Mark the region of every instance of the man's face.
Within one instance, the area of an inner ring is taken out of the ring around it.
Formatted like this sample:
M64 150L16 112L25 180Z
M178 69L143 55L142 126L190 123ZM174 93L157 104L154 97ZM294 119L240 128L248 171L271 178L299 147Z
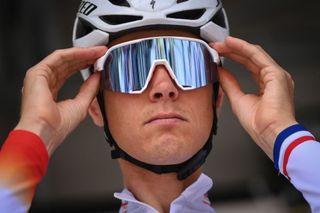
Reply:
M180 89L171 78L165 66L159 64L156 68L146 90L141 94L130 94L118 93L105 90L104 94L107 117L111 133L118 145L126 152L133 157L141 161L156 165L171 164L177 164L185 161L195 154L206 142L209 136L211 130L213 117L212 86L186 91ZM136 34L124 40L136 39L138 34ZM180 36L190 37L190 35L179 32ZM172 32L163 34L162 35L172 35ZM156 36L149 33L149 35L144 34L144 36ZM157 37L160 34L156 32ZM139 33L138 37L142 37Z

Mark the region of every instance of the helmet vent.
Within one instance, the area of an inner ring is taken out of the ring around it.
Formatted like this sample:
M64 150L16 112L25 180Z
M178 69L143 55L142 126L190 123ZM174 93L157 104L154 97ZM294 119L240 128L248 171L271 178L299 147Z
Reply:
M124 15L107 15L103 16L100 16L99 18L106 23L112 25L118 25L126 23L133 22L138 20L142 20L143 18L142 16L138 16Z
M177 4L182 3L187 1L189 0L177 0Z
M225 28L226 28L226 23L225 16L223 12L222 8L213 16L214 17L210 20L219 26Z
M77 39L86 35L90 33L94 30L94 27L88 22L80 18L79 18L77 23L76 32L76 37Z
M127 0L108 0L113 4L119 6L131 7L130 6L130 5Z
M205 12L207 10L203 9L198 9L194 10L188 10L174 13L167 15L168 18L183 19L192 20L196 20L200 18Z

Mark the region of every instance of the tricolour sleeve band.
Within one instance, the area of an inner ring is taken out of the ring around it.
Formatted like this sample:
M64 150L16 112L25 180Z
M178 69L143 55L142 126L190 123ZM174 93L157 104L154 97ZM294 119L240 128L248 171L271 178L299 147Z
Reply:
M283 169L282 167L283 175L284 175L289 179L287 180L291 181L291 179L288 173L287 167L289 159L290 156L293 150L298 146L303 143L307 141L314 141L315 139L314 137L310 136L302 136L304 137L300 137L295 140L289 145L285 151L283 162Z
M295 187L295 188L301 192L306 200L309 204L312 212L316 213L320 213L320 171L318 165L320 161L320 144L310 132L306 131L304 127L300 125L293 125L280 133L276 140L274 148L274 160L275 166Z
M279 159L281 147L286 138L287 138L291 135L297 132L302 131L306 131L305 127L299 124L295 124L287 128L280 133L277 137L275 142L273 151L274 163L276 169L279 170Z

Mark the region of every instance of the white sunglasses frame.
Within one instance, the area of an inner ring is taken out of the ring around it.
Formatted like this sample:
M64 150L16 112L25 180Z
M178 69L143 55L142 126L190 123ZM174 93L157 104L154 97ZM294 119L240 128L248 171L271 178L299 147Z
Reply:
M199 39L191 38L187 37L169 36L158 36L154 37L150 37L139 39L132 40L118 44L114 46L107 50L107 52L95 62L94 67L94 72L98 72L97 71L101 72L103 69L105 61L107 58L110 52L117 48L140 42L145 40L149 40L163 38L174 38L182 40L194 41L203 44L208 50L212 57L214 61L217 65L220 65L221 61L218 53L205 42L203 40ZM174 81L179 88L183 91L197 89L194 87L183 87L178 81L168 61L164 59L157 59L156 61L155 59L150 69L144 87L142 88L138 91L130 91L129 94L141 94L148 87L149 83L152 78L154 72L157 65L164 65L166 68L170 76Z

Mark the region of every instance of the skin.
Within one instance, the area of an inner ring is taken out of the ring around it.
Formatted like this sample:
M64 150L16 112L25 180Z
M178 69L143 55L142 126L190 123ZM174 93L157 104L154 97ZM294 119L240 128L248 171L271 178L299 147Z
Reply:
M273 161L273 149L275 140L277 136L281 131L290 126L297 123L295 118L294 101L294 82L289 73L277 64L260 46L251 44L245 41L233 37L228 37L225 41L210 45L218 51L220 55L224 56L234 61L244 65L254 78L259 88L259 94L247 94L242 91L239 83L229 70L223 68L219 68L220 80L223 89L230 101L232 109L234 113L243 127L256 143L267 155Z
M210 133L213 119L212 86L209 86L189 91L184 91L179 88L171 78L165 66L159 64L156 68L146 90L141 94L134 95L130 94L117 93L105 90L105 104L107 117L111 133L119 146L129 154L139 160L152 164L158 165L177 164L185 161L195 154L204 145L208 138ZM154 31L144 31L131 33L119 38L111 43L111 46L127 41L142 38L164 35L179 36L196 38L196 36L188 32L178 31L152 30ZM97 125L103 124L101 113L94 113L93 110L98 110L98 105L90 110L90 114ZM165 115L166 119L160 117Z
M74 99L61 101L56 100L58 91L70 75L92 63L106 51L106 47L94 47L96 48L83 49L75 48L56 51L28 71L25 78L22 99L21 117L16 129L21 129L31 131L40 136L48 150L50 156L63 141L66 136L85 118L89 109L93 115L98 115L100 110L95 110L94 98L97 93L99 85L99 73L92 75L82 86L79 92ZM239 83L226 68L220 68L220 81L223 90L229 99L233 111L243 127L262 150L272 159L272 154L275 138L284 128L296 123L294 112L293 97L294 84L289 74L284 70L260 47L239 39L228 37L225 41L210 45L223 56L246 66L255 78L260 90L259 94L247 94L242 91ZM149 204L161 212L168 212L171 201L175 198L198 177L201 171L197 171L185 181L177 182L176 176L172 174L158 175L143 170L129 163L119 160L124 177L125 184L139 200ZM189 119L197 122L197 117L202 115L193 116L193 105L185 107L185 104L191 104L184 97L198 97L202 91L195 91L187 94L178 90L174 92L174 96L167 95L171 92L156 99L152 90L163 83L172 89L162 91L174 91L175 86L160 65L147 91L138 98L133 111L138 109L146 102L157 107L151 109L148 105L140 109L148 116L153 114L153 109L159 112L167 110L175 110L184 115ZM175 130L187 131L193 125L180 121L178 125L170 123L145 127L137 125L135 131L142 130L146 136L135 135L134 137L153 141L148 145L143 146L144 151L156 150L159 145L170 142L168 148L161 151L160 156L147 156L146 159L156 159L155 163L182 161L186 155L179 153L177 157L167 161L162 157L182 147L189 155L193 151L186 146L183 141L178 139L181 135ZM107 109L111 122L116 122L109 111L119 104L117 100L112 104L112 94L106 94L106 99L110 101ZM125 145L127 135L123 140L117 131L116 127L112 127L115 137ZM160 140L154 140L150 134L152 129L161 135ZM136 122L144 121L144 117L137 116L133 118ZM119 102L129 103L127 97L120 97ZM97 124L102 124L98 116L92 116ZM173 126L173 130L168 132L163 131ZM140 154L132 148L131 153ZM134 116L128 110L129 116ZM199 147L196 141L195 147ZM205 134L205 131L198 134Z
M82 69L93 63L106 52L107 47L95 47L86 49L78 48L73 48L62 50L57 50L48 56L39 63L27 71L24 81L22 92L22 96L21 117L18 124L15 129L20 129L30 131L40 136L44 143L48 151L49 157L63 141L68 134L76 128L79 124L87 115L88 108L96 96L98 90L99 78L99 74L92 75L81 87L75 98L69 100L57 101L58 92L68 77Z
M211 86L188 92L180 90L170 78L164 66L158 66L152 79L146 91L139 95L132 95L109 92L105 94L107 105L107 114L111 132L121 148L122 148L134 157L142 161L154 164L178 164L188 159L198 151L204 144L208 138L210 133L212 121L212 88ZM160 115L171 116L167 118L153 118ZM129 107L120 107L122 106L131 106Z

